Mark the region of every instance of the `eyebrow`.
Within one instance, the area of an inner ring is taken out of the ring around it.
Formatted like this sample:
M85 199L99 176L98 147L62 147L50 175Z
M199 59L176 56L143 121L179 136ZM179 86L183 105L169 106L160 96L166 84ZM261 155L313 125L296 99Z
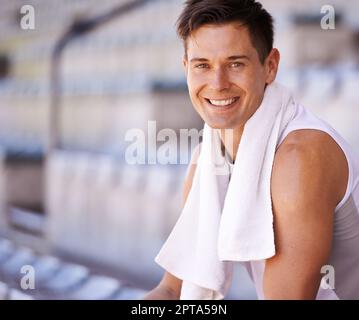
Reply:
M205 58L195 58L197 57L193 58L189 61L192 62L206 62L209 60Z
M244 59L250 60L248 56L244 55L233 55L235 56L231 56L226 59L231 61L235 60ZM201 58L195 57L190 60L190 62L208 62L209 60L205 58Z
M248 56L244 55L233 55L235 56L231 56L226 59L229 60L234 60L245 59L250 60Z

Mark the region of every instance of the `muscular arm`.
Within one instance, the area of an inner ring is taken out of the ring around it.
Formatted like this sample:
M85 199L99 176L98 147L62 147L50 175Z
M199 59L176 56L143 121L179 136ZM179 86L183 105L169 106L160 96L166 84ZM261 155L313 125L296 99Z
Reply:
M271 186L274 220L276 255L266 261L263 284L264 295L266 299L315 299L320 284L321 276L320 271L322 266L327 264L331 249L334 214L334 209L345 193L348 171L346 159L341 149L327 134L313 130L298 130L290 134L279 148L276 154L273 169Z
M158 285L152 290L145 295L144 300L172 300L179 299L182 285L182 280L176 277L167 271L166 271L162 279ZM194 175L196 168L200 150L200 144L194 150L184 183L183 190L183 205L187 198L192 185Z

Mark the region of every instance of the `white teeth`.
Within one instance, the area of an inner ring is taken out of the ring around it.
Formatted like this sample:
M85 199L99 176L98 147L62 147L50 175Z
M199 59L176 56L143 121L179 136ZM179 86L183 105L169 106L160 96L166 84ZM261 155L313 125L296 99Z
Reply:
M230 98L232 99L220 100L210 100L209 98L210 103L214 105L220 106L224 106L229 105L236 101L236 98Z

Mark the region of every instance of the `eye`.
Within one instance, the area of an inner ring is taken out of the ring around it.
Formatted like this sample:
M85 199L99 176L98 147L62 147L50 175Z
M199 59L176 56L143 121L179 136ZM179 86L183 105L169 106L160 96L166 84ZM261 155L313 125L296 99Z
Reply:
M200 69L204 69L209 67L208 64L204 63L199 64L195 65L195 68Z
M234 68L238 68L244 66L244 64L240 62L232 62L230 66Z

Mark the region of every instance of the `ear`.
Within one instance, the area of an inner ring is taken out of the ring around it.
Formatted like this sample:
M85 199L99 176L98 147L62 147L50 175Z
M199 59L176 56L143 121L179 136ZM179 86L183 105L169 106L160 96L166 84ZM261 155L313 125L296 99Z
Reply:
M280 54L278 50L279 49L273 48L269 54L265 61L266 75L266 84L270 84L271 83L275 80L277 73L280 60Z
M185 74L186 78L188 74L188 63L187 56L188 55L184 54L182 60L184 70Z

